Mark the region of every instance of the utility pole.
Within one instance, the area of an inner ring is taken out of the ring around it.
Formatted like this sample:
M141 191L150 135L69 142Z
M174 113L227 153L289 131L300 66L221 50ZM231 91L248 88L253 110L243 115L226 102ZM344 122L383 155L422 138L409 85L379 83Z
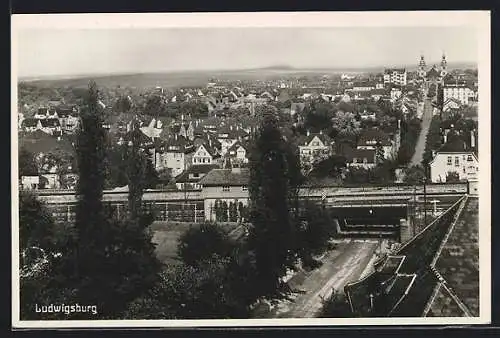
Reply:
M425 171L424 178L424 186L423 184L424 192L424 229L427 225L427 210L426 191L427 173L427 165L425 165L424 168L424 173Z

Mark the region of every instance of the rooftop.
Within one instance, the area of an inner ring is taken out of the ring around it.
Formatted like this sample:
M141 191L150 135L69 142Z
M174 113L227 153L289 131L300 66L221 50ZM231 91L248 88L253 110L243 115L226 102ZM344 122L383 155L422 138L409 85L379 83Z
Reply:
M249 181L250 173L249 168L241 168L237 170L227 169L213 169L200 180L200 184L204 186L240 186L247 185Z
M477 223L477 218L467 216L469 209L477 207L477 202L469 201L468 197L464 196L414 237L397 250L393 255L405 257L394 271L394 268L400 259L393 256L387 257L376 263L376 271L369 275L364 279L346 286L345 290L348 295L352 311L363 316L371 316L375 311L377 316L388 316L419 317L428 313L434 301L439 305L438 288L445 287L452 298L463 310L465 301L461 301L458 296L461 290L463 299L468 299L471 309L477 309L478 285L476 276L478 271L477 248L477 226L467 230L466 224ZM470 252L463 252L463 256L449 254L449 250L456 250L458 243L470 248ZM467 254L470 254L468 274L463 274L458 268ZM453 288L457 287L457 293L447 286L452 284L446 280L453 281ZM449 258L452 261L442 261ZM438 269L443 269L441 275Z

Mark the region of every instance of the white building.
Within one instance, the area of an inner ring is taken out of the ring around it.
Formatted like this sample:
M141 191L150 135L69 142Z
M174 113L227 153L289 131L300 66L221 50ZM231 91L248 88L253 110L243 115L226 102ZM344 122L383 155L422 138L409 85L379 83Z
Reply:
M474 101L476 94L474 90L469 87L466 83L461 83L457 82L455 83L446 83L443 88L443 99L445 102L449 99L453 98L458 100L464 105L469 105L470 101Z
M369 129L363 131L359 137L357 145L357 149L372 150L376 150L379 146L382 150L384 159L391 159L395 158L399 149L399 130L393 139L388 135L382 131L378 129Z
M247 151L246 147L242 145L238 140L237 142L230 147L227 151L226 156L230 158L232 163L237 163L241 164L243 163L245 164L249 162Z
M449 173L457 173L460 180L474 181L478 180L479 174L479 164L478 159L473 152L462 152L437 152L434 158L430 163L431 182L446 182L446 178Z
M306 137L299 141L300 142L298 148L299 148L300 160L302 165L310 165L317 161L321 159L326 158L332 153L332 142L329 137L321 133L312 133L312 134L308 131Z
M407 83L407 73L406 69L392 68L394 69L385 69L383 78L384 80L384 84L393 84L401 86L405 86Z
M199 183L202 187L202 196L204 200L204 212L206 221L216 221L217 205L224 203L229 206L232 203L237 205L238 218L242 217L240 210L240 206L247 207L249 198L248 188L249 176L250 176L249 169L234 167L231 169L213 169L202 178Z
M21 179L21 189L28 190L34 190L39 188L40 179L39 176L22 176Z
M402 93L401 89L397 88L392 88L390 93L391 101L394 102L400 98L402 94Z
M202 144L197 148L192 157L192 165L208 164L212 164L213 162L213 155L208 151L206 147Z
M161 166L156 166L159 167L170 169L173 177L180 175L181 173L192 165L192 156L194 152L194 146L188 142L185 138L175 135L174 138L170 139L165 146L163 154L161 155L162 161Z

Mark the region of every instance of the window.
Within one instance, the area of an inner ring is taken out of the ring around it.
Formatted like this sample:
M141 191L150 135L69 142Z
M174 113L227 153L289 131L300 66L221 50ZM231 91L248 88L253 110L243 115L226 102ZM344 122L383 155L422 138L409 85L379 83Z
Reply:
M449 156L447 158L447 165L452 165L452 158L453 157Z
M224 192L229 192L230 191L230 187L228 186L223 186L222 189Z
M467 157L467 161L469 162L473 161L473 159L472 155L468 155Z
M247 191L248 189L249 188L245 185L242 186L242 191Z
M455 156L455 166L458 167L459 165L459 157L457 156Z

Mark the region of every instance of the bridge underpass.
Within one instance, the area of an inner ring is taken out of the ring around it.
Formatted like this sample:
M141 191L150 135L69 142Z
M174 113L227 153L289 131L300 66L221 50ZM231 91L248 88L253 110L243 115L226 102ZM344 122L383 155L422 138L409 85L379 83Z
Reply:
M392 200L387 203L380 202L374 203L367 202L354 204L343 204L337 203L326 205L325 206L334 220L334 225L339 235L343 237L356 238L389 238L400 241L400 234L401 220L408 220L410 207L407 200Z

